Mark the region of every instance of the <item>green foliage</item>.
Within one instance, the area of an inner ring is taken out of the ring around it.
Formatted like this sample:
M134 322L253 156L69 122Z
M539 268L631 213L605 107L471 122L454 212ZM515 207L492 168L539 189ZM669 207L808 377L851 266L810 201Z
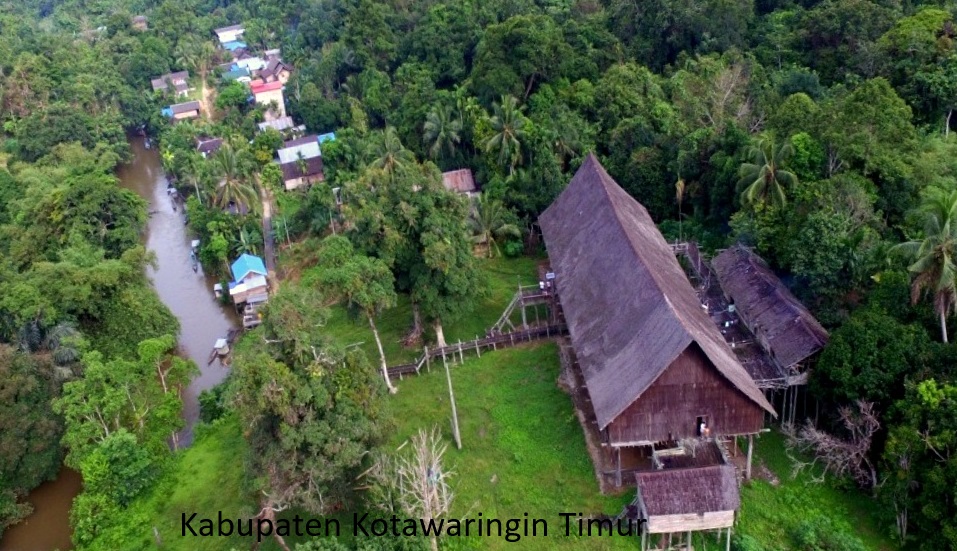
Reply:
M833 403L851 403L857 400L874 402L878 412L887 412L893 402L903 397L905 381L918 375L923 371L930 353L930 339L925 329L917 325L905 325L883 312L862 309L857 311L836 331L831 334L828 344L821 356L811 378L811 390L818 396Z
M150 486L156 473L156 466L149 450L139 445L136 436L122 428L108 436L88 455L81 461L80 470L83 476L85 492L103 495L120 507L125 507L144 489Z
M18 521L32 510L29 504L19 502L25 493L56 474L62 455L58 441L63 430L62 420L52 412L51 402L59 393L59 385L56 380L52 363L44 356L27 354L0 343L0 406L0 490L0 536L5 527Z
M799 548L803 551L866 551L867 548L860 539L850 533L849 527L843 527L836 523L830 516L818 516L805 521L798 526L795 535Z

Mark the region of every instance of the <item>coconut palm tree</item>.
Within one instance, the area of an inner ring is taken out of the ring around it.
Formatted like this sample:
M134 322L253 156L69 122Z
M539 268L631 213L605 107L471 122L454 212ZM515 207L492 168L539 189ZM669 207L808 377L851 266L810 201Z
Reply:
M521 232L517 225L512 223L510 213L500 200L489 199L487 195L481 195L475 202L469 220L473 235L472 240L476 243L486 243L488 248L488 257L492 258L496 251L500 253L498 241L510 237L517 238L521 237Z
M934 309L939 317L943 342L948 342L946 316L957 309L957 267L954 262L957 251L957 191L948 191L930 187L919 209L924 215L924 238L898 244L892 250L903 254L912 261L907 270L913 274L911 288L911 299L914 304L925 294L930 294L933 298Z
M786 188L797 184L797 176L784 168L787 161L793 153L793 149L788 140L776 148L772 137L766 137L759 140L749 151L748 155L753 161L741 165L739 172L740 179L738 184L739 189L743 188L741 195L742 204L751 205L770 200L772 204L780 207L787 203Z
M252 211L257 213L261 204L258 192L254 184L250 180L252 168L231 144L226 143L214 154L212 169L219 182L214 194L214 204L221 209L227 209L232 205L242 212Z
M452 108L446 104L440 103L429 112L423 127L424 131L424 139L426 144L430 144L429 149L430 158L437 159L445 153L449 159L453 157L461 140L462 120L454 116Z
M491 126L495 133L484 145L487 152L496 154L500 165L508 168L509 174L513 173L516 166L522 162L522 141L525 136L525 128L529 122L522 112L522 107L518 107L518 100L512 96L502 96L501 101L493 104L493 115L490 121Z
M413 153L409 150L405 148L400 139L395 128L391 126L387 126L380 136L380 139L374 140L371 146L370 151L373 160L372 165L376 168L382 169L387 173L391 175L397 168L409 162L413 162L415 158Z

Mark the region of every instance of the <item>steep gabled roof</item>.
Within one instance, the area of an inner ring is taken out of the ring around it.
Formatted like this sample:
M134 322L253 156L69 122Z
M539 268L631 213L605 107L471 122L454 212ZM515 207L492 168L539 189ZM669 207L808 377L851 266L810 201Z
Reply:
M768 349L771 356L783 367L789 367L804 360L823 348L828 343L828 333L798 299L794 296L761 258L744 246L738 245L719 253L711 262L722 288L733 301L736 308L751 325L750 329Z
M600 428L604 428L645 392L689 345L696 343L722 376L757 405L774 415L774 410L735 356L703 308L673 252L660 233L645 208L614 182L594 156L590 154L567 187L539 218L569 330L586 382Z

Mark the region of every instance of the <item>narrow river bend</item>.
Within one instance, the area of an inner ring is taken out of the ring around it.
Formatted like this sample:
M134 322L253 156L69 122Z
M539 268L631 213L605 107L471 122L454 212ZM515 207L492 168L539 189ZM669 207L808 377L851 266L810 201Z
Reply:
M226 336L230 329L238 326L238 317L232 307L222 305L215 300L212 291L215 280L192 270L190 258L191 239L188 234L183 209L178 206L175 211L166 190L168 184L156 149L146 149L143 138L131 138L132 162L118 169L119 185L136 193L148 201L150 216L145 241L147 248L156 254L157 268L148 268L148 274L160 298L178 319L181 329L178 338L180 355L194 361L201 370L183 394L186 427L180 435L180 444L187 447L192 441L193 428L199 417L198 393L219 384L229 372L217 360L207 366L208 358L216 339ZM35 512L22 522L6 530L0 543L0 551L65 551L72 548L68 513L73 499L79 492L82 484L79 473L63 467L55 480L45 483L29 494L28 499L34 506Z
M211 388L222 381L229 372L216 360L207 367L207 361L216 340L238 325L238 318L233 308L219 303L213 295L212 288L216 281L204 275L201 268L198 273L193 271L190 256L192 238L188 234L182 206L175 207L167 193L167 182L158 151L154 149L145 149L143 138L133 138L130 143L134 156L133 161L117 170L121 186L135 192L149 202L150 215L146 240L146 247L157 256L157 269L148 268L148 274L161 300L172 312L179 321L181 328L178 339L180 355L194 361L201 370L183 394L186 428L180 436L180 445L187 446L192 442L192 429L199 416L198 394L203 390Z

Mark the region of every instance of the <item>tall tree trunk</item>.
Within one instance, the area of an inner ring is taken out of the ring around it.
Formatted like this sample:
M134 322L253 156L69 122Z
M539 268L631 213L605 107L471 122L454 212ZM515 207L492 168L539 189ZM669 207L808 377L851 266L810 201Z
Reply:
M382 372L388 389L391 394L395 394L397 390L392 384L389 377L386 359L380 337L372 315L367 315L379 353Z
M941 329L942 333L942 338L944 343L948 343L948 338L946 322L946 310L941 310L939 314L940 316Z
M441 321L440 319L436 319L433 324L436 335L437 345L439 347L443 347L447 346L444 335L444 332Z
M412 304L413 322L412 333L418 335L422 334L422 321L420 309L418 303L413 302Z

